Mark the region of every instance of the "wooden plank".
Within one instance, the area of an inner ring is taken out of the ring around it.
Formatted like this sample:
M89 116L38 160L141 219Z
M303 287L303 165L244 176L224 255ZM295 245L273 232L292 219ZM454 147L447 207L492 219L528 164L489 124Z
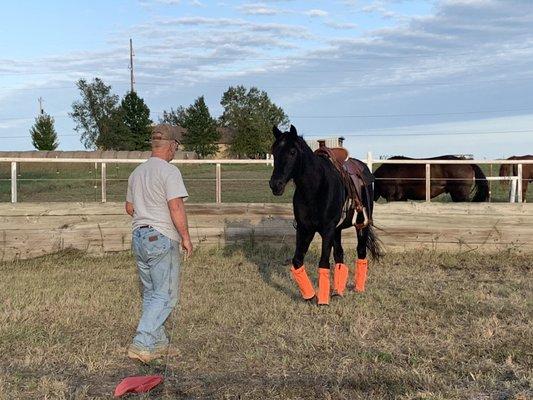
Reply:
M70 215L125 215L124 207L124 203L115 203L110 202L106 203L20 203L16 204L0 203L0 216L16 216L55 215L59 216ZM212 203L206 204L186 204L186 208L189 215L201 214L202 215L218 215L235 214L244 215L248 214L255 215L267 215L292 214L292 206L288 204L245 203L239 204L231 203L216 205Z
M533 204L527 203L520 204L500 203L435 203L427 204L423 202L394 202L396 203L376 204L374 213L377 218L381 214L416 214L420 213L443 214L464 214L485 215L489 214L510 215L522 214L533 215ZM104 204L94 203L20 203L14 204L0 203L0 216L29 215L125 215L123 203L109 203ZM188 214L220 215L231 214L276 215L292 215L292 205L287 204L241 203L243 204L227 203L216 205L212 203L206 204L192 204L186 204Z
M95 216L97 215L81 216L35 216L13 217L0 217L0 222L1 230L9 231L30 230L51 228L64 229L85 229L90 227L95 228L99 227L103 228L126 227L131 227L131 218L125 215L113 216L105 215ZM231 215L210 217L210 216L194 216L189 216L189 223L190 229L205 228L216 226L275 226L284 225L292 227L293 219L289 217L266 218L261 216L251 216L243 219L240 215Z
M383 204L376 204L374 214L377 221L381 214L417 214L422 213L439 214L488 215L492 214L499 215L515 215L520 214L533 215L533 204L527 203L518 204L502 203L435 203L427 204L423 202L394 202ZM104 204L96 203L19 203L15 204L5 203L0 203L0 216L51 215L125 215L124 204L109 202ZM281 215L292 216L292 204L245 203L199 204L186 204L188 215L220 215L235 214L244 215L248 214L257 215Z

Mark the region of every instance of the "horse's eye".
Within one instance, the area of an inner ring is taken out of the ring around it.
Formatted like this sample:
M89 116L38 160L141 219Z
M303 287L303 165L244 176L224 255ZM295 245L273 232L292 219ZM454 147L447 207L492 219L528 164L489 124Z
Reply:
M291 156L295 156L296 154L296 150L295 149L291 149L289 153L290 153Z

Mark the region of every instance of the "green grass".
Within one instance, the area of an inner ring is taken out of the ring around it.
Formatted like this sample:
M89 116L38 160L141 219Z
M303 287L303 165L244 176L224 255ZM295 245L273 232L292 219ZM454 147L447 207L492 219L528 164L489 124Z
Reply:
M18 184L18 200L22 202L69 201L95 202L101 200L101 170L92 163L83 164L19 163ZM294 189L291 183L282 197L272 196L268 183L272 170L271 166L251 164L247 165L222 165L222 202L264 203L291 202ZM199 203L215 201L215 165L178 165L181 171L190 196L189 202ZM125 197L128 176L136 165L132 164L107 164L107 201L122 201ZM10 163L0 163L0 202L10 201ZM498 182L489 182L492 194L492 202L508 202L509 182L502 184ZM482 166L487 176L497 176L500 165L493 165L492 172L489 165ZM433 201L451 202L450 196L446 194L437 197ZM533 201L533 190L529 190L527 201ZM378 162L373 169L379 167Z
M371 263L366 293L333 300L329 308L302 302L288 274L290 247L272 248L248 244L219 249L199 249L183 268L181 304L167 324L180 355L169 360L166 384L144 398L285 399L524 399L533 397L532 255L489 255L418 252L389 254L379 263ZM122 253L94 259L78 252L66 252L37 259L0 264L0 347L0 399L69 399L110 398L115 385L125 376L165 372L164 362L143 366L127 359L124 350L134 333L140 310L140 293L132 256ZM313 248L306 261L310 274L316 280L317 251Z

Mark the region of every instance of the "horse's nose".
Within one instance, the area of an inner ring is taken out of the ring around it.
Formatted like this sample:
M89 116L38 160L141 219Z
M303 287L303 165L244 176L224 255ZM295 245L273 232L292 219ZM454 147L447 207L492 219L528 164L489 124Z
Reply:
M271 189L274 193L279 192L282 188L283 184L282 180L278 179L271 178L269 184L269 185Z

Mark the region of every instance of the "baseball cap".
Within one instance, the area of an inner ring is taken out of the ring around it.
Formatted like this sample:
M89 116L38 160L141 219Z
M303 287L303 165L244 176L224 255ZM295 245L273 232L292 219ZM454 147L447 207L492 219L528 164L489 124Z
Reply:
M153 127L151 136L151 140L154 141L160 140L175 141L179 144L180 143L179 136L177 129L173 129L172 125L161 124Z

